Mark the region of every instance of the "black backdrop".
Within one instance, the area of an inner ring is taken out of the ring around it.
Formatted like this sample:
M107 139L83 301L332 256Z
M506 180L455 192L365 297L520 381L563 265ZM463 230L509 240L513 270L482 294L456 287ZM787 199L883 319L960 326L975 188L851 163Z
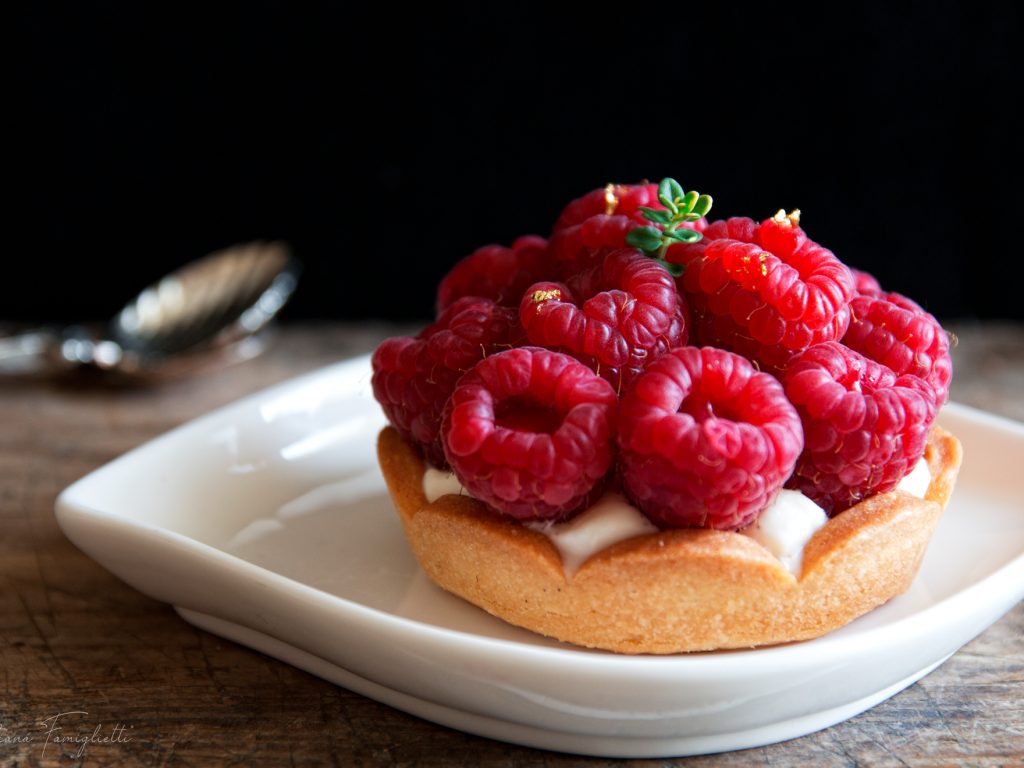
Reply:
M912 295L941 317L1023 317L1020 229L1020 20L1013 4L889 3L802 10L778 3L754 12L656 4L592 5L542 12L514 4L430 7L270 2L201 4L94 3L22 5L9 25L12 81L3 119L14 135L4 145L6 276L0 296L0 320L82 320L111 315L138 289L177 265L223 245L254 238L285 238L307 266L288 316L295 318L421 318L431 313L432 287L450 264L479 245L548 229L564 202L604 183L671 176L716 198L714 214L765 217L779 208L801 207L806 231L849 263L876 272L886 287Z

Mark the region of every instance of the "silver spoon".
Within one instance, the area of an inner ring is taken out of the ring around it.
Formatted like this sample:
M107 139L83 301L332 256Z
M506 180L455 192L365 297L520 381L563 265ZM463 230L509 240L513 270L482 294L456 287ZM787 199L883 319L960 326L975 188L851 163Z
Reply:
M192 367L216 353L232 350L244 358L255 354L254 335L272 319L292 295L301 269L286 244L254 242L235 246L216 252L182 267L140 293L104 327L72 326L61 329L46 328L0 339L0 373L53 373L84 367L132 375L171 372Z

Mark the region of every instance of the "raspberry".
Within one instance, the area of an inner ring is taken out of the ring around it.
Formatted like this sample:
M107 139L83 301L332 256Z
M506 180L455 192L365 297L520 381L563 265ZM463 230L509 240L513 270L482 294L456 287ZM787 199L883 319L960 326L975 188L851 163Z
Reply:
M852 321L841 342L846 346L891 369L896 375L911 374L924 379L934 391L936 405L940 406L946 402L952 375L952 362L949 350L949 338L936 319L911 300L896 293L880 293L876 296L859 294L851 302Z
M644 513L660 526L739 529L753 521L779 491L790 474L804 444L799 416L784 394L782 386L773 376L757 371L749 361L728 351L711 348L686 347L673 350L647 367L621 401L618 421L621 475L624 489Z
M850 271L854 278L855 287L855 291L857 295L880 296L883 292L879 282L872 274L858 269L850 268Z
M553 233L549 243L549 254L560 277L568 277L578 271L594 266L612 249L625 247L626 235L639 224L632 218L624 215L595 214L580 223L562 229Z
M672 278L663 266L634 249L624 248L612 252L598 265L577 274L564 283L545 282L535 284L528 289L520 306L520 318L530 343L568 353L585 363L621 390L652 360L674 347L685 344L688 336L686 317Z
M612 465L616 396L612 387L583 364L566 355L533 347L523 347L488 356L462 378L451 395L442 430L445 451L452 469L470 493L502 513L518 519L562 519L587 504Z
M477 296L487 298L503 306L517 307L526 288L532 283L555 276L546 268L547 258L547 241L537 236L523 236L514 241L510 249L496 244L481 247L457 263L440 282L437 293L436 308L439 313L463 296Z
M619 214L613 215L597 214L576 225L569 226L553 233L550 240L549 254L561 276L568 276L579 270L592 266L612 249L623 248L626 244L626 237L632 230L650 224L641 218ZM695 222L685 222L680 227L697 231L704 231L707 220L701 219Z
M917 376L896 374L888 368L837 342L829 342L809 348L794 360L784 378L786 394L799 412L804 427L805 447L789 484L814 500L832 516L872 494L892 490L903 476L912 469L923 454L929 428L935 416L936 408L930 387Z
M658 184L645 183L640 185L609 184L605 187L593 190L585 195L570 202L563 210L556 221L552 231L554 233L571 226L578 225L590 217L600 214L610 216L614 214L633 216L641 206L663 208L658 199Z
M689 304L694 320L693 334L698 344L725 347L755 361L764 369L779 374L791 357L812 345L841 338L850 321L849 303L855 292L852 274L831 252L808 239L797 223L796 215L788 216L781 212L757 226L751 219L737 218L715 222L706 228L702 242L671 247L667 254L668 261L683 265L685 270L678 283Z
M599 262L609 250L626 246L626 236L637 227L652 226L652 222L645 216L644 210L668 211L661 199L659 185L645 184L639 186L609 185L574 201L562 212L552 232L549 251L561 277L569 277L576 271L588 268ZM708 223L702 217L694 221L681 222L678 227L702 232ZM654 225L660 229L665 225Z
M523 335L515 310L497 306L492 300L475 297L463 297L442 312L438 320L415 337L398 337L387 339L376 349L372 358L372 385L374 394L389 420L406 440L420 449L431 464L444 468L446 461L439 435L443 409L459 378L485 356L523 341Z

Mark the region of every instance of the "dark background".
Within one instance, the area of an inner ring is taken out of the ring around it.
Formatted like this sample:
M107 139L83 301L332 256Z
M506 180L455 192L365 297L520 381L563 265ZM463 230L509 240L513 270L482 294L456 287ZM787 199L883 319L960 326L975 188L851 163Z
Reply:
M479 245L547 231L566 201L604 183L670 176L715 198L714 214L765 217L779 208L802 208L804 229L848 263L875 272L886 287L912 295L941 318L987 317L1024 318L1020 242L1020 19L1014 4L824 4L805 10L777 3L757 12L670 4L596 5L542 12L517 5L400 7L284 2L169 4L95 3L18 5L8 26L11 63L4 122L14 135L4 143L6 273L0 296L0 320L93 320L111 315L140 288L187 260L237 241L284 237L305 263L305 273L287 315L292 318L423 318L431 312L434 285L450 264Z

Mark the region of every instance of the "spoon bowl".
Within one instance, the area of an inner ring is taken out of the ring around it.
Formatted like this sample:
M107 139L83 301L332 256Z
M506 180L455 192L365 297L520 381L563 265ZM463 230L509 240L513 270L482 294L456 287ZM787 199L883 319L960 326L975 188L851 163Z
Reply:
M258 351L256 336L282 308L296 288L300 267L287 245L280 242L254 242L230 247L189 263L150 286L128 303L105 327L73 326L61 329L42 329L0 340L0 371L7 373L48 373L85 367L132 375L147 375L191 368L217 354L232 350L242 357L250 357Z

